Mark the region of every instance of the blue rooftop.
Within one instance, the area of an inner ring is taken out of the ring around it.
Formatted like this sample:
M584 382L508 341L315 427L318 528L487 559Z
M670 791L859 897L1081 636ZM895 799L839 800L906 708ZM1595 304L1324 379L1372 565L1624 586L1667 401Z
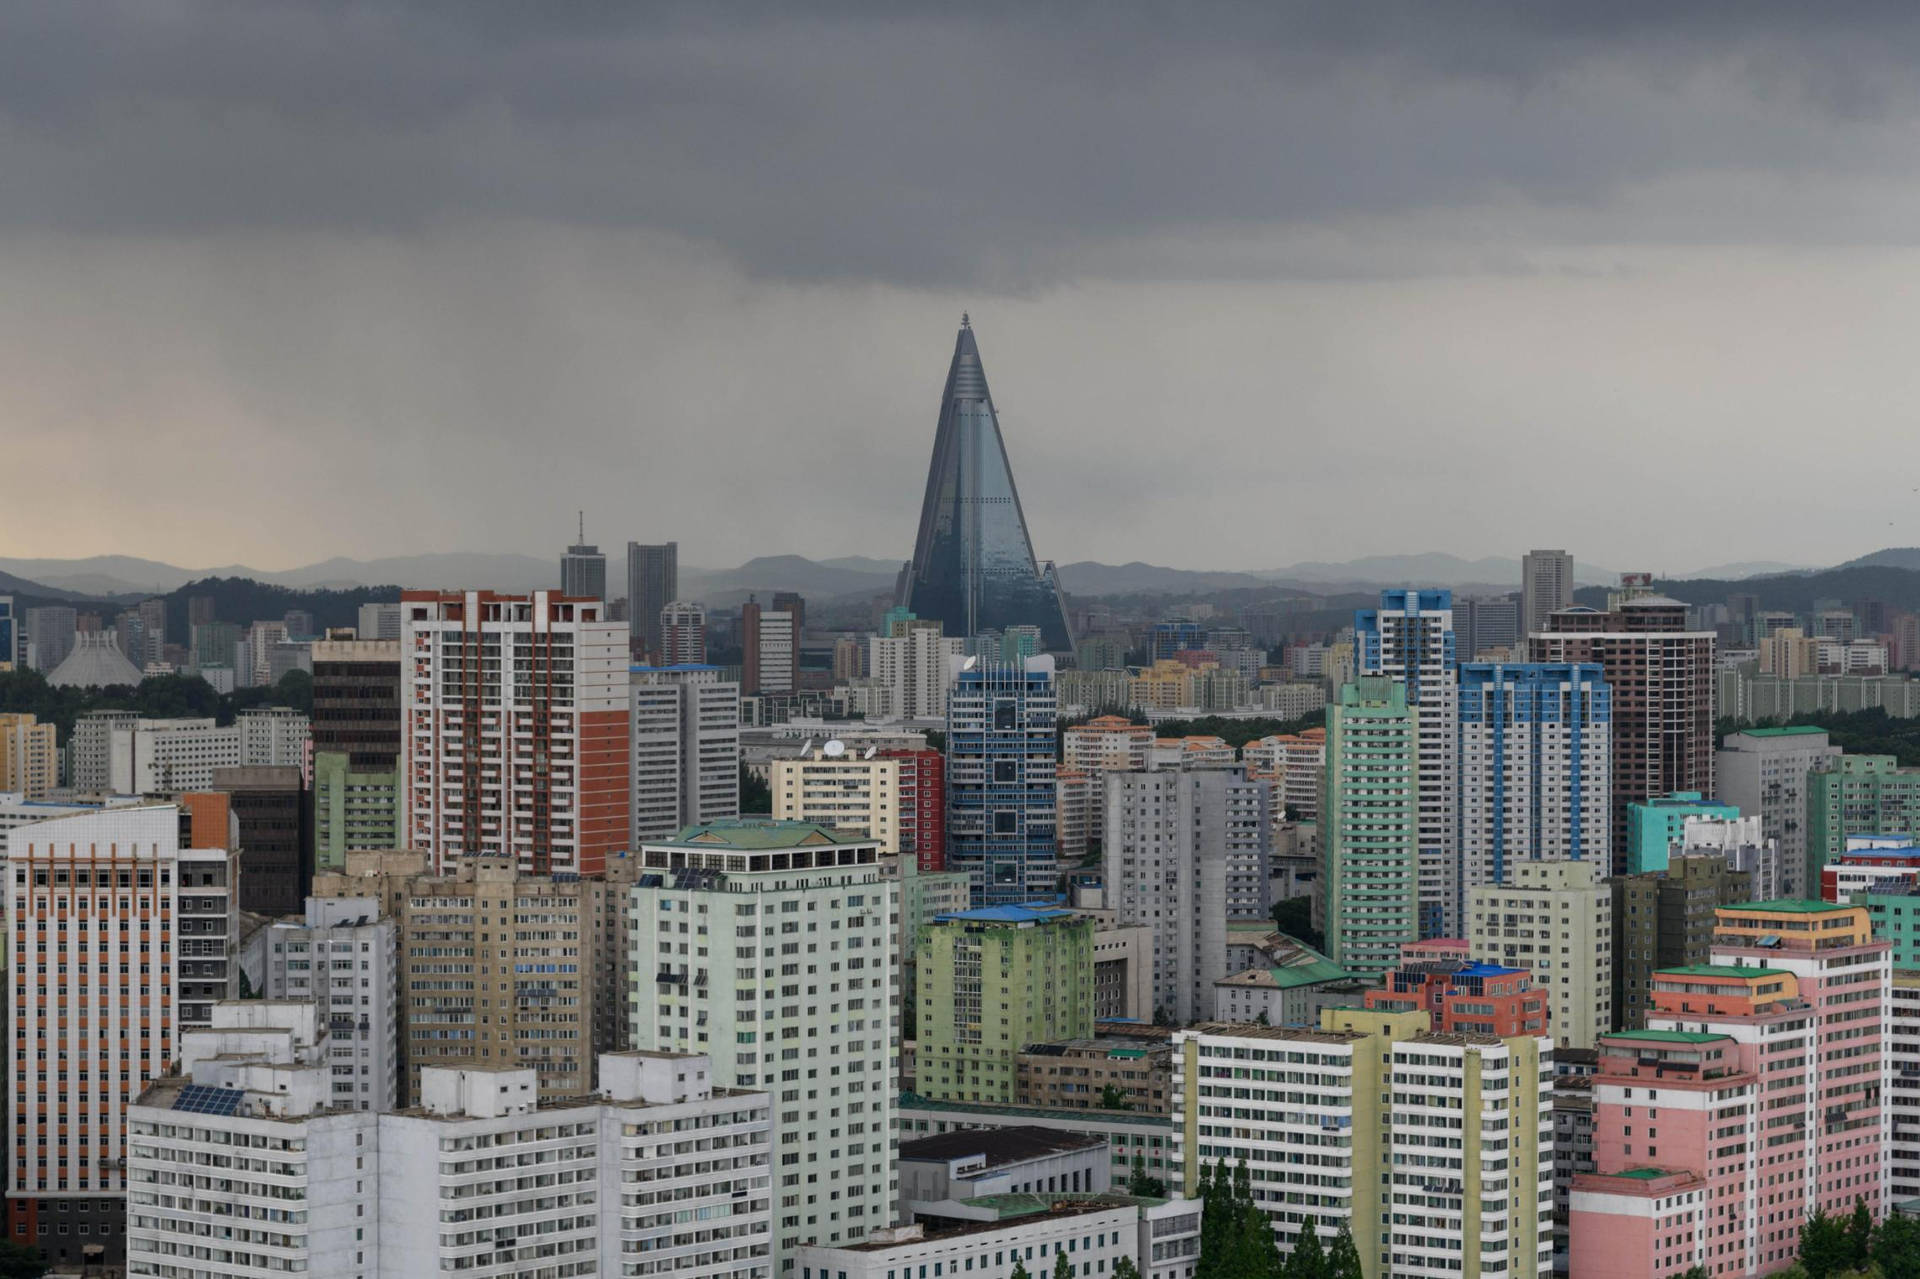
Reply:
M1468 964L1453 975L1459 977L1494 977L1529 971L1528 970L1480 962Z
M679 672L702 671L718 671L721 667L710 664L687 663L657 666L636 664L629 667L630 673L639 672Z
M1039 922L1064 916L1072 916L1074 912L1062 907L1041 903L1030 903L1023 905L1007 905L979 908L935 915L936 923L951 920L983 922L1026 923Z

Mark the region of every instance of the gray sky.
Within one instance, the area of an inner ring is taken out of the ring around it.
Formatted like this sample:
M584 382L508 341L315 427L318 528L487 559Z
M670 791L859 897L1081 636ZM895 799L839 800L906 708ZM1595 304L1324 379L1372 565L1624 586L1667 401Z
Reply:
M686 562L720 566L760 553L908 555L954 324L971 310L1040 555L1228 568L1435 548L1476 556L1560 544L1595 562L1675 571L1738 558L1822 562L1919 540L1920 11L1909 5L1697 4L1048 5L276 5L132 0L8 5L0 15L0 465L8 475L0 555L124 554L278 568L326 557L452 549L558 551L581 505L602 545L677 537Z

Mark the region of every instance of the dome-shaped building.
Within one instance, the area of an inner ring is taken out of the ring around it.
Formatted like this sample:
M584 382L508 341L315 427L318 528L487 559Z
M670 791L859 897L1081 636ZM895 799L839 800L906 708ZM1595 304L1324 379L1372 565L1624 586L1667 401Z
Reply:
M138 685L142 678L141 671L119 651L116 634L108 631L77 632L73 651L48 677L48 683L55 687L99 688L115 685Z

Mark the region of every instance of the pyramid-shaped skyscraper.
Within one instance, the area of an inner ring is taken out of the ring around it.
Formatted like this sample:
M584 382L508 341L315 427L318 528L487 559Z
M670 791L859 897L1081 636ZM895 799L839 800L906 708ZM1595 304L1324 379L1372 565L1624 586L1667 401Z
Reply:
M903 572L897 599L920 618L941 620L947 635L967 637L1020 625L1038 626L1047 652L1068 653L1073 646L1053 566L1036 561L971 325L963 316L941 404L934 449L913 559Z

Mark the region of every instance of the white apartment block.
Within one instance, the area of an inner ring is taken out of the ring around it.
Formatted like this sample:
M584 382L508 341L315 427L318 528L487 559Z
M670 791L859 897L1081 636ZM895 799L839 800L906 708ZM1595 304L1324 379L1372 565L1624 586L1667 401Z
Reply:
M739 810L740 720L740 685L721 681L718 668L698 665L667 668L636 667L630 672L630 821L633 841L668 838L687 826L737 814Z
M756 646L758 679L748 691L757 694L791 693L796 687L797 656L800 637L796 634L795 615L787 610L765 610L758 613Z
M128 726L115 728L110 734L108 774L109 788L118 793L149 794L206 789L211 786L214 769L241 765L241 732L237 725L219 728L213 718L199 719L136 720Z
M1752 729L1726 735L1715 755L1716 799L1739 808L1743 816L1760 816L1763 837L1777 840L1784 876L1779 896L1786 898L1818 897L1819 884L1807 880L1807 808L1810 772L1825 769L1843 750L1831 743L1827 731L1813 726Z
M1367 1279L1470 1274L1549 1275L1552 1261L1552 1160L1552 1069L1550 1044L1539 1038L1430 1033L1426 1013L1327 1009L1320 1029L1207 1023L1173 1033L1173 1186L1194 1189L1202 1164L1225 1171L1246 1160L1254 1199L1286 1243L1309 1225L1328 1242L1344 1225L1351 1228Z
M392 1110L399 1100L399 953L396 921L383 917L378 897L307 898L305 918L280 920L270 925L265 943L264 990L268 1000L311 1002L320 1010L320 1021L327 1031L330 1104L336 1107L378 1111Z
M1110 771L1145 771L1148 767L1149 752L1157 737L1151 726L1136 724L1119 716L1104 716L1062 730L1062 769L1072 769L1091 774L1098 774Z
M505 1068L428 1068L420 1106L391 1114L335 1109L328 1105L325 1030L299 1018L308 1006L269 1003L225 1007L235 1025L192 1035L181 1074L156 1083L129 1112L128 1274L163 1279L263 1279L292 1272L342 1279L410 1279L448 1272L488 1279L587 1276L682 1276L686 1279L768 1279L770 1275L770 1122L766 1095L715 1089L704 1057L626 1053L603 1056L599 1094L540 1103L531 1071Z
M1761 815L1755 814L1732 819L1690 817L1683 819L1681 840L1669 850L1671 855L1700 851L1712 852L1727 861L1734 871L1747 871L1752 877L1751 901L1772 901L1790 897L1786 889L1788 870L1777 841L1762 834L1766 823ZM1836 900L1847 901L1849 889L1843 888Z
M1317 821L1320 790L1324 779L1326 749L1324 729L1316 729L1300 734L1273 735L1247 743L1241 753L1249 775L1267 778L1273 783L1276 808L1274 822L1283 821L1283 811L1291 821Z
M1180 1024L1213 1016L1214 982L1231 974L1227 953L1229 920L1260 920L1270 915L1270 798L1268 786L1225 770L1114 772L1106 774L1103 851L1108 906L1121 926L1146 926L1153 930L1154 1007Z
M14 1088L7 1093L7 1130L17 1136L6 1176L10 1218L55 1261L79 1261L82 1243L103 1242L110 1262L118 1259L126 1113L149 1081L167 1071L186 1011L206 1012L231 995L232 855L224 850L181 850L178 807L167 803L101 809L18 827L6 834L9 885L5 923L13 950L9 998Z
M425 852L437 873L468 855L509 856L533 873L600 874L609 855L629 846L630 804L628 653L626 625L605 620L603 603L541 591L519 597L486 592L406 591L402 598L402 776L409 847Z
M1292 680L1285 682L1263 684L1257 690L1262 708L1282 719L1299 719L1323 710L1327 703L1327 693L1324 684L1317 681Z
M304 772L310 769L309 746L311 739L311 724L307 715L290 707L262 707L240 712L235 719L235 727L239 730L241 765L265 765L301 767Z
M811 822L846 832L861 832L880 842L882 855L897 855L901 848L901 760L850 753L844 743L833 739L807 757L774 761L771 771L772 814L776 819Z
M1548 996L1549 1025L1556 1044L1562 1048L1593 1049L1599 1036L1613 1030L1613 897L1599 861L1521 862L1510 867L1508 883L1483 885L1470 889L1467 926L1470 957L1475 961L1528 970Z
M279 651L289 642L289 633L284 623L275 621L256 621L248 627L235 654L238 682L247 686L268 686L275 682L274 667L286 659L278 658Z
M1113 1193L1085 1194L1043 1193L1032 1197L1034 1208L1023 1214L1007 1213L997 1202L959 1200L940 1203L943 1226L931 1229L912 1224L889 1228L856 1249L804 1246L798 1250L798 1279L907 1279L920 1274L1005 1279L1019 1265L1037 1279L1048 1279L1064 1257L1075 1276L1110 1279L1122 1259L1132 1260L1143 1279L1193 1279L1199 1252L1201 1203L1183 1198L1157 1202Z
M891 1223L898 1190L893 1117L899 1038L897 990L898 882L882 877L878 842L846 837L812 824L741 818L689 830L674 842L643 844L639 882L629 895L634 1047L711 1055L715 1080L740 1088L762 1088L772 1096L775 1128L775 1255L782 1275L790 1273L800 1243L844 1247Z
M107 793L112 790L111 773L113 735L118 731L131 730L141 717L131 711L106 710L88 712L76 718L70 739L68 784L76 793L86 795Z
M890 689L893 714L905 719L946 717L948 696L952 683L952 657L964 657L966 644L962 637L945 637L937 627L912 626L899 636L875 636L870 643L870 679Z
M1889 1061L1896 1063L1889 1073L1888 1106L1891 1112L1891 1139L1885 1160L1889 1203L1899 1203L1920 1197L1920 1073L1914 1070L1914 1063L1920 1062L1920 970L1896 969L1892 971L1885 1050Z

